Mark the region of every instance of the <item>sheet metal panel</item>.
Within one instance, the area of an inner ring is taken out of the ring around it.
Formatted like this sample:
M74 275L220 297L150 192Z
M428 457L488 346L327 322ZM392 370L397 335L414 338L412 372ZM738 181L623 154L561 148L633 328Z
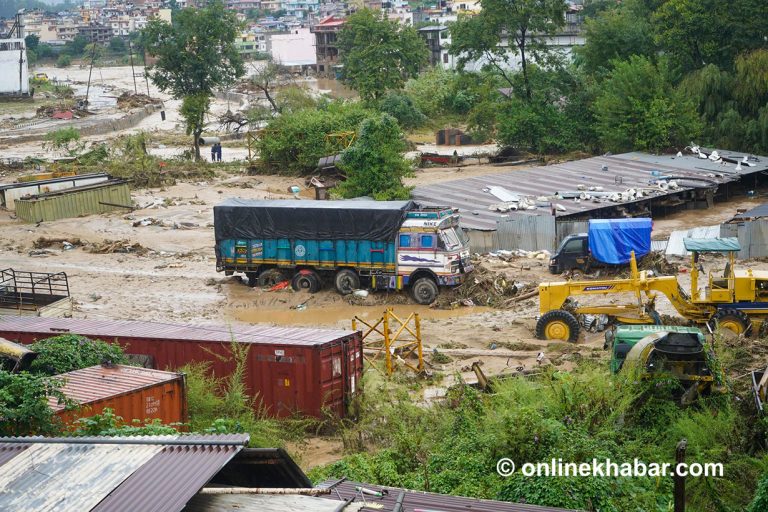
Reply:
M81 512L90 510L100 502L116 487L135 471L164 448L157 445L92 445L53 443L49 444L33 444L3 465L0 474L0 510L33 510L37 512L53 511L60 512Z
M403 512L412 512L417 509L427 511L455 512L567 512L568 509L505 502L446 495L417 491L405 490L405 498L403 502ZM386 489L390 492L382 498L366 496L367 502L383 505L383 510L389 511L393 510L399 495L402 489L348 481L344 481L335 487L328 497L341 501L348 498L358 496L354 504L362 501L354 488L360 486L370 489L377 490ZM329 479L316 487L326 488L332 485L335 481ZM359 510L367 512L382 509L369 507L364 507Z
M88 174L27 182L7 184L0 185L0 204L10 210L15 210L15 200L28 195L35 195L57 190L99 183L109 180L109 176L105 173L97 173L93 174Z
M700 160L690 154L679 158L668 155L658 156L629 153L620 155L603 156L541 167L511 170L507 172L469 178L416 187L412 194L414 199L425 204L447 204L460 210L463 228L496 230L496 222L505 214L488 210L489 205L501 202L494 195L483 190L493 186L502 187L512 194L535 197L553 195L558 191L576 191L579 185L603 187L605 192L621 192L627 189L648 187L659 190L652 182L658 178L651 173L657 171L663 175L684 177L676 180L680 186L679 190L665 192L657 191L653 197L662 197L684 191L708 183L717 185L737 180L742 176L768 170L768 157L761 157L757 167L745 167L738 174L733 164L722 165ZM634 201L628 201L623 203L562 200L554 200L566 208L559 216L578 214L634 202L648 201L648 196ZM548 212L549 206L528 211L533 214Z
M137 469L92 510L96 512L177 512L182 510L188 501L228 463L244 447L240 445L213 446L203 444L188 446L170 446L162 447L144 465Z
M686 238L716 238L720 237L720 225L713 225L711 226L705 226L694 228L687 230L678 230L671 232L665 251L666 255L677 256L688 256L691 254L685 248L683 240Z
M113 205L131 205L130 191L127 182L105 182L93 185L49 192L45 194L15 200L15 206L18 218L27 222L51 221L61 219L108 212L121 209Z
M300 511L323 512L335 512L339 505L338 501L329 498L287 495L283 496L275 495L197 495L189 502L184 510L186 512L239 511L278 512L295 512ZM344 512L356 512L357 508L350 506Z

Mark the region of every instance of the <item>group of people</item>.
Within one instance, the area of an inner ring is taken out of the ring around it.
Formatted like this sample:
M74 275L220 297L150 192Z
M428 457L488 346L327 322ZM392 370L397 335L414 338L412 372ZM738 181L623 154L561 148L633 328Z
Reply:
M218 143L214 143L211 147L211 161L219 161L219 163L222 159L222 148L221 143L217 142Z

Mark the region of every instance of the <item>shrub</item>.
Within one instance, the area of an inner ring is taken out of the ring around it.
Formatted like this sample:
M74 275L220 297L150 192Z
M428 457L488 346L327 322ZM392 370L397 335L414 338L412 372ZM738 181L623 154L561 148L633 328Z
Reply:
M411 129L420 126L426 121L426 117L415 106L411 98L406 95L400 93L390 92L380 103L379 109L384 113L388 114L395 118L403 129Z
M114 364L125 364L127 360L122 348L116 344L110 344L100 340L94 340L78 335L67 334L41 340L31 345L31 349L39 354L32 364L29 371L39 374L55 375L108 362Z
M63 68L68 67L71 65L72 61L71 57L69 55L65 54L61 54L57 59L56 63L56 67Z

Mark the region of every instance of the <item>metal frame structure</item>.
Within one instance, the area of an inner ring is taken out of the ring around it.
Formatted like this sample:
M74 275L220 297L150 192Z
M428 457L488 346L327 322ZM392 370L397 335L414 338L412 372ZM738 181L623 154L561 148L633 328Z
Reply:
M384 313L382 317L372 324L356 316L352 319L352 329L358 331L358 321L365 326L366 330L361 329L363 342L363 356L373 369L380 371L376 364L382 354L385 362L386 375L392 375L395 370L395 359L415 372L420 373L424 371L423 348L421 337L420 320L418 313L412 313L404 320L397 316L389 307ZM407 360L415 355L418 361L415 366ZM366 351L373 352L373 356L366 355ZM407 332L411 337L402 338ZM374 333L378 334L381 338L374 337Z

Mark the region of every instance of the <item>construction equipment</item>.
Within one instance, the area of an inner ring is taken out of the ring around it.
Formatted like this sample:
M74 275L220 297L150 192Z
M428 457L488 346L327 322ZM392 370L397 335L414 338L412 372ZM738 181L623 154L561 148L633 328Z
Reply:
M379 357L383 355L385 365L386 375L393 375L397 362L417 373L424 372L423 348L421 334L420 319L418 313L411 313L407 318L403 319L395 314L392 309L388 307L381 318L376 319L376 323L370 323L356 316L352 321L352 331L358 331L358 322L366 327L361 329L363 342L363 356L370 366L378 371L377 362Z
M705 324L712 330L721 327L749 337L756 323L760 337L768 334L768 322L764 321L768 316L768 271L734 270L735 254L741 249L736 238L696 239L686 238L684 242L686 250L691 252L691 293L685 292L674 276L656 276L652 271L639 271L633 252L630 260L631 274L629 278L586 281L573 281L542 283L539 287L540 310L541 314L536 326L536 335L541 339L559 339L575 342L578 338L580 327L577 316L582 314L607 315L612 321L622 324L660 324L660 318L654 307L658 294L664 295L682 317L697 324ZM704 289L699 289L699 276L704 270L699 261L700 253L725 253L728 261L720 276L710 270ZM572 301L571 297L582 295L607 295L620 293L635 294L634 303L599 305L582 305Z
M699 395L711 393L715 384L715 378L707 360L706 351L706 339L698 328L674 326L621 326L617 327L611 336L606 335L606 348L612 348L611 371L616 374L625 367L638 371L641 379L674 378L681 384L679 399L682 405L692 403Z

